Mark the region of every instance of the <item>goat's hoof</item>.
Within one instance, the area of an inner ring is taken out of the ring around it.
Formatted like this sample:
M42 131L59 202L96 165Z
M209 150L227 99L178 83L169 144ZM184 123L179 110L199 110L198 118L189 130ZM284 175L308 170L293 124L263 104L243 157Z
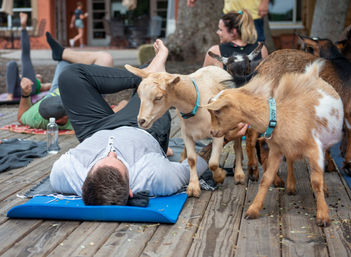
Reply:
M225 179L226 175L226 171L220 168L217 168L213 173L213 178L216 183L223 183Z
M187 192L186 192L189 197L200 197L201 191L200 185L198 183L197 186L194 182L194 184L189 184L187 188Z
M326 227L330 225L330 221L328 215L324 216L325 215L318 215L318 214L317 212L316 222L318 226L322 227Z
M259 177L259 171L257 166L248 166L248 171L249 179L253 181L258 181Z
M285 186L285 182L277 175L276 175L273 182L274 187L279 188L284 188Z
M239 174L235 174L234 179L235 184L240 184L244 185L245 183L245 174L243 173Z
M330 162L327 162L324 168L326 172L332 172L337 171L337 167L335 165L333 161L328 161Z
M345 162L344 165L343 169L346 175L347 174L349 176L351 176L351 162Z
M259 212L258 211L251 208L249 208L245 215L245 219L254 219L258 218L259 214Z
M290 195L296 195L296 188L291 188L287 187L286 190L287 194Z

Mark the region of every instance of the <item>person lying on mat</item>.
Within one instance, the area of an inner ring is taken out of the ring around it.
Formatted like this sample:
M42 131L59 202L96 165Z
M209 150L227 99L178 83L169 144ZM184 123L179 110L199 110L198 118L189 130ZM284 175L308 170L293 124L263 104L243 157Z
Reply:
M32 128L37 128L46 129L50 117L55 117L60 129L73 129L69 121L62 103L58 87L58 78L64 68L72 63L77 63L92 64L110 67L113 65L113 58L108 52L98 51L94 52L84 51L75 51L68 48L64 48L56 41L52 38L51 34L47 32L47 40L50 46L60 50L61 54L57 55L57 50L53 51L53 59L58 61L51 87L50 92L47 96L32 106L31 98L29 97L32 89L33 83L29 78L23 78L21 82L22 94L20 101L18 113L17 117L19 122L24 125L28 125Z
M82 197L85 205L125 205L130 197L139 192L147 190L150 196L163 196L173 194L189 183L190 172L187 160L181 163L169 161L166 156L170 132L171 118L168 111L156 121L150 129L144 130L138 128L137 120L140 104L139 96L135 92L126 106L117 113L114 113L101 94L115 93L128 88L137 88L141 79L125 69L111 68L91 65L73 64L69 69L65 69L59 78L59 86L61 94L61 98L80 144L62 155L53 165L50 176L50 181L53 188L57 193L76 194ZM168 50L159 39L154 42L154 47L156 55L149 65L144 69L149 72L160 72L165 71L165 65L168 55ZM208 167L207 162L199 156L196 164L199 177Z
M20 84L22 79L26 78L32 82L31 89L28 94L31 95L35 95L43 91L47 91L51 88L51 83L43 83L43 79L41 75L35 73L31 60L30 55L30 40L26 28L27 21L28 15L25 13L20 13L20 21L22 29L21 34L21 54L22 74L22 78L19 75L19 70L17 62L13 60L6 64L6 83L8 95L6 100L13 100L14 97L21 97L21 89Z

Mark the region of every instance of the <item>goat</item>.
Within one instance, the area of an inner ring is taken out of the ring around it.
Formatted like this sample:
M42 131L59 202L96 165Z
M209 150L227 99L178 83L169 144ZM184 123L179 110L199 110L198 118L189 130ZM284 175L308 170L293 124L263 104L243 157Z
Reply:
M296 159L307 158L311 171L311 184L317 200L317 210L316 221L319 226L326 226L330 223L328 211L328 206L325 201L323 189L323 162L325 150L339 141L342 135L343 117L343 105L340 97L333 87L319 77L319 71L324 64L324 60L317 60L311 65L307 65L305 73L286 73L277 82L276 86L274 80L257 76L242 88L222 90L218 95L211 99L209 103L203 107L209 110L211 115L211 134L215 137L221 137L230 129L234 128L239 122L248 123L259 132L264 132L268 126L276 124L271 138L267 141L270 149L267 168L262 178L257 195L245 214L245 218L257 218L262 207L268 189L279 167L283 156L292 161ZM274 88L272 96L276 103L276 112L274 113L268 103L268 97L261 93Z
M216 54L210 51L208 53L211 57L223 63L227 70L232 76L232 80L236 86L234 87L239 87L248 82L253 76L257 75L256 68L261 61L262 60L254 60L260 52L264 44L260 43L249 55L241 54L236 54L229 57L223 57ZM246 135L246 148L247 152L248 162L247 166L249 179L253 181L258 181L259 177L258 162L257 155L261 152L263 157L267 151L260 151L260 147L265 143L261 142L257 146L257 141L259 134L251 128L248 128ZM277 187L284 187L284 181L277 175L274 180L273 184ZM261 159L259 155L259 160L265 159L265 157ZM264 166L264 162L260 162L263 166ZM255 146L257 149L257 153L256 155Z
M220 82L224 80L228 80L232 78L224 69L214 66L210 66L202 68L191 74L187 75L172 74L165 72L149 73L126 64L126 69L143 79L138 88L138 92L141 102L138 118L138 126L144 129L147 129L172 106L176 107L179 116L183 113L189 114L196 106L206 104L209 99L225 87ZM210 137L210 113L205 109L199 108L194 116L187 118L180 118L181 126L181 131L184 141L190 168L190 181L187 190L187 195L192 196L199 197L201 191L196 170L196 162L195 141L201 139ZM216 182L222 183L226 175L225 171L218 167L220 154L223 147L224 137L213 138L213 144L209 167L213 173L213 177ZM245 177L241 163L242 159L241 144L241 138L235 140L234 149L237 157L234 178L237 183L244 183ZM197 94L196 85L198 83L198 96Z
M332 66L335 73L337 77L340 81L341 86L337 87L337 91L341 97L344 104L345 122L345 130L346 132L343 141L347 143L346 152L344 156L344 170L346 174L351 175L351 62L340 53L336 45L334 45L332 41L328 39L311 38L306 36L298 35L303 42L303 46L304 50L313 53L315 56L324 58L328 60Z

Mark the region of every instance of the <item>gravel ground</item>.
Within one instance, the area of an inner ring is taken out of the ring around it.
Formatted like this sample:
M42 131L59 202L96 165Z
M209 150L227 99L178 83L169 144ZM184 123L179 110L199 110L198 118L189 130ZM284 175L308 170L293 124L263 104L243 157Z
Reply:
M171 73L186 74L192 73L196 70L201 67L201 63L190 63L178 62L170 61L172 62L167 62L166 67L167 71ZM50 82L53 78L56 65L46 65L44 66L35 66L35 72L39 74L43 75L44 82ZM108 95L106 96L106 100L111 104L116 104L122 100L128 99L131 93L131 90L126 90L119 93ZM8 59L0 58L0 93L6 92L6 82L5 78L6 68L6 64L9 60Z

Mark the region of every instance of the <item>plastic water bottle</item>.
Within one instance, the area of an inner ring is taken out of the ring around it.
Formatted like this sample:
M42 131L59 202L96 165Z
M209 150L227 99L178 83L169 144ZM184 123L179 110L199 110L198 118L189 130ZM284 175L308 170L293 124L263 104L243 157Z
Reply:
M55 122L55 118L50 118L47 127L47 140L48 138L47 145L47 150L49 154L57 154L60 148L59 149L58 140L58 127L56 123Z

